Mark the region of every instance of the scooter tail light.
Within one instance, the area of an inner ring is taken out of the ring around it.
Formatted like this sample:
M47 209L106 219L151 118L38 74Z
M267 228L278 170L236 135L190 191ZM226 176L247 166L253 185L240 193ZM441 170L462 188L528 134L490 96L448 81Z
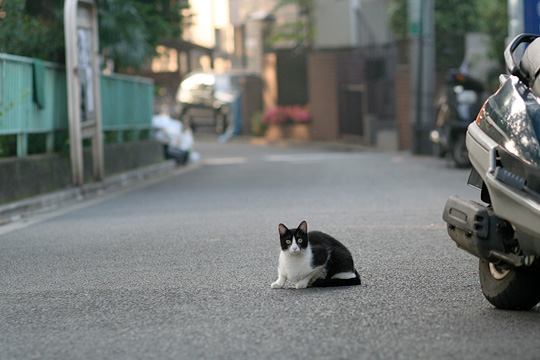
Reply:
M481 108L475 120L476 124L479 125L485 117L485 104L486 106L485 102L484 104Z

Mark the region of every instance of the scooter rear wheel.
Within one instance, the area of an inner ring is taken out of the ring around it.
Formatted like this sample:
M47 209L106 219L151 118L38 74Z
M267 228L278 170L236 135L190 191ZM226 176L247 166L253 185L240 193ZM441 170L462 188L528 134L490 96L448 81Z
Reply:
M483 294L488 301L497 308L508 310L529 310L535 306L540 300L540 274L537 269L529 268L501 268L496 265L480 258L479 269L480 282Z
M466 146L466 139L465 134L460 134L455 140L451 152L452 159L453 159L456 166L461 168L469 166L470 164L467 147Z

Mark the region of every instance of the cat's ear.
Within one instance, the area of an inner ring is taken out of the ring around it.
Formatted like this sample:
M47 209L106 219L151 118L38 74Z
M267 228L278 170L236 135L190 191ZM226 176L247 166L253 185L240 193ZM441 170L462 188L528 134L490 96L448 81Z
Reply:
M308 230L307 232L307 223L304 219L304 221L302 221L298 227L298 229L302 231L302 232L307 234Z
M278 226L278 230L281 238L283 236L288 232L288 229L284 224L280 223Z

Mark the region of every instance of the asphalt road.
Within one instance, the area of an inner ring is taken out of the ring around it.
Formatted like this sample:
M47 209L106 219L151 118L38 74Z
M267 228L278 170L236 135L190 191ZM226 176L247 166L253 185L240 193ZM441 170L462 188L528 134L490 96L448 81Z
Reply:
M527 312L496 311L482 298L477 277L477 260L454 247L447 236L440 216L445 200L451 193L474 198L480 194L466 187L467 171L448 168L443 161L404 154L363 152L349 153L331 152L315 148L278 149L236 144L199 144L203 159L202 167L152 185L65 212L0 236L0 359L124 359L195 359L212 358L235 359L298 359L305 358L398 359L439 358L460 359L538 359L540 355L540 308ZM351 249L364 285L347 288L272 290L269 285L275 280L279 248L277 224L297 225L304 218L311 228L331 233Z

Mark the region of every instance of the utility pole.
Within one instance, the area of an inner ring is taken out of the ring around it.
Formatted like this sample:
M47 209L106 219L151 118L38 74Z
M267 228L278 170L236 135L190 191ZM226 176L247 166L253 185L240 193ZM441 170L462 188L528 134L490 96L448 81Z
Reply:
M411 72L412 78L411 85L411 92L412 152L415 154L432 154L432 146L429 139L429 132L432 130L434 118L435 58L435 53L434 12L434 0L408 0L408 11L410 46Z
M104 177L103 142L100 84L100 71L98 59L99 48L98 37L98 10L95 0L66 0L64 4L64 25L66 56L66 72L68 104L71 166L74 185L84 185L84 172L82 139L92 139L92 160L94 180L101 181Z
M524 8L523 10L524 0L508 0L507 6L508 14L508 36L506 40L507 44L516 36L524 31Z
M508 0L507 6L509 19L508 24L508 34L507 43L520 33L525 33L540 34L540 0Z

